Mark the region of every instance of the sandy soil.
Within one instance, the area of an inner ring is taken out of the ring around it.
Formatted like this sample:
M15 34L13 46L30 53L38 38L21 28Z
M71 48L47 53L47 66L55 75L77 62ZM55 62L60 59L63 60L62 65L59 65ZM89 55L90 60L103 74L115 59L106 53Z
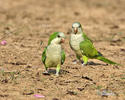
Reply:
M66 0L68 1L60 0L0 0L0 41L5 40L7 41L7 45L4 46L0 45L0 100L38 100L39 98L34 97L35 94L44 95L45 97L39 100L104 100L124 100L125 98L125 40L125 0ZM73 60L77 60L76 59L74 52L70 49L69 44L69 34L71 30L71 26L74 21L78 21L82 24L87 36L91 38L96 48L106 57L114 61L122 64L124 66L117 66L107 65L101 61L95 60L88 60L93 63L83 68L80 64L73 64ZM41 61L41 56L43 49L46 45L50 34L56 31L60 31L65 32L66 36L67 36L64 48L66 52L66 59L65 63L62 67L61 73L59 77L55 77L55 75L46 76L41 73L44 71L44 66ZM110 94L108 96L100 95L105 91Z

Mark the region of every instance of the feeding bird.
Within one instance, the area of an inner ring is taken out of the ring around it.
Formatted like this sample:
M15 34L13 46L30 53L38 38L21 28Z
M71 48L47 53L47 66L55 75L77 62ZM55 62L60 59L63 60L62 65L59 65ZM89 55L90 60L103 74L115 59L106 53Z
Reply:
M72 25L72 32L70 38L70 43L69 41L71 49L75 52L77 58L82 62L84 63L82 64L83 66L87 64L88 63L88 59L97 59L104 62L108 64L119 65L121 65L117 63L110 60L106 58L98 51L96 49L93 44L93 43L87 36L83 31L81 24L78 22L74 22Z
M45 74L49 74L48 72L48 68L52 67L56 67L56 75L58 76L59 74L61 65L64 63L65 59L65 53L61 46L61 43L63 43L65 38L65 36L63 32L55 32L51 35L50 36L50 37L48 41L48 45L44 48L44 50L42 54L42 61L45 67L45 72L42 73Z

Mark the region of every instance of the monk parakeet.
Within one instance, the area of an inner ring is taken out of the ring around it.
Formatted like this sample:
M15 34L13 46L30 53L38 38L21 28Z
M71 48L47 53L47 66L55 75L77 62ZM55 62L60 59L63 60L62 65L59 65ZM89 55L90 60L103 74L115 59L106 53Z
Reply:
M46 47L45 48L42 54L42 61L45 67L45 69L46 71L42 73L45 74L49 74L48 72L48 68L52 67L56 67L56 75L58 76L59 74L61 65L64 63L65 59L65 53L61 46L61 43L65 42L64 41L65 36L63 32L54 32L50 37L48 42L48 46Z
M70 46L73 51L74 49L74 51L76 54L76 56L79 60L85 62L81 65L86 65L88 63L88 59L97 59L102 61L108 64L119 65L121 64L118 64L104 57L101 53L97 51L95 47L93 46L93 42L87 37L83 31L81 24L78 22L76 22L72 24L72 32L70 38Z

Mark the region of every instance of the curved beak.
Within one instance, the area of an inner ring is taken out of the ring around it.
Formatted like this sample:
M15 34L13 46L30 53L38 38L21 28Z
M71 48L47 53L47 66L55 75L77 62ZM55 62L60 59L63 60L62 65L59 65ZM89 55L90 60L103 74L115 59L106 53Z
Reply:
M78 31L78 28L74 28L75 35Z
M65 41L65 39L63 38L61 38L61 43L64 43Z

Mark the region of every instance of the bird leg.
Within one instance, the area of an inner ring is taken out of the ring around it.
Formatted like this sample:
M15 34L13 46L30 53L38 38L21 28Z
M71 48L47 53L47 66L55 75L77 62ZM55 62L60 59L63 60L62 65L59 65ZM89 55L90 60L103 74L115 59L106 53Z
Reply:
M58 64L56 70L56 75L59 76L60 68L60 64Z
M82 65L83 66L87 65L88 61L88 57L84 56L82 56L82 58L84 62Z
M49 68L45 67L45 71L42 73L45 75L50 75L48 71L48 69Z

